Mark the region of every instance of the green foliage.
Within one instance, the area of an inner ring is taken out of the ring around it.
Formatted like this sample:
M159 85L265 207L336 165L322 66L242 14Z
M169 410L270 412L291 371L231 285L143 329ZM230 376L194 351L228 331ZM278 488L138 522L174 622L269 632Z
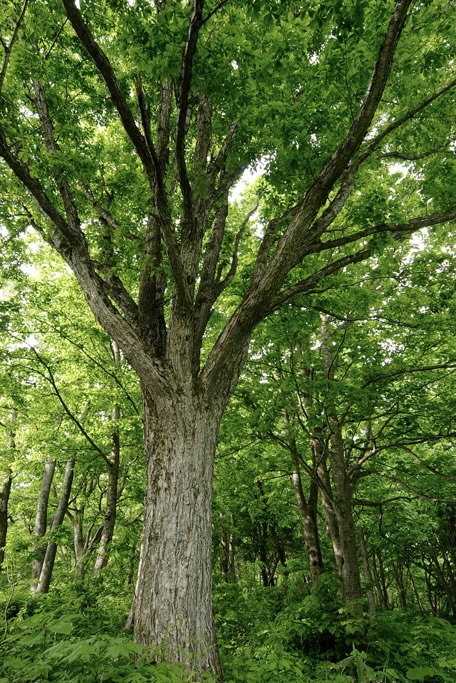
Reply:
M65 613L61 614L47 610L30 616L20 616L10 622L10 629L0 642L1 661L0 666L0 683L31 683L35 681L48 681L82 683L180 683L193 680L193 673L184 671L179 665L166 662L156 664L150 652L135 643L126 635L113 635L100 632L99 625L92 624L93 635L80 633L87 629L87 624L83 625L80 614ZM203 679L209 683L212 679L208 676Z

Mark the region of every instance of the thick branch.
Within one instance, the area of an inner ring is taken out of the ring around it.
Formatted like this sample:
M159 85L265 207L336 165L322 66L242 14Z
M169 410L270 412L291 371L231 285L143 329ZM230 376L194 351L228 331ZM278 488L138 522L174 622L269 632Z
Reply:
M53 204L43 189L39 181L31 176L26 165L13 155L7 142L6 137L2 128L0 128L0 154L16 176L29 192L43 215L52 222L67 242L66 249L72 245L76 245L80 246L84 239L81 231L70 226Z
M187 118L189 106L189 98L192 80L193 66L199 31L202 24L202 13L204 0L194 0L192 14L189 25L188 33L182 62L178 95L178 106L176 140L176 160L184 207L184 237L193 230L193 220L192 193L185 158L185 142L187 126Z

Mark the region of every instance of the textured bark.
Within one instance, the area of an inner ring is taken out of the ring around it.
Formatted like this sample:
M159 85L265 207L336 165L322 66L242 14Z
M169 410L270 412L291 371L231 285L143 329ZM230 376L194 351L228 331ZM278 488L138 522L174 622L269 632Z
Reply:
M67 462L63 481L61 493L57 509L51 524L51 532L62 524L66 513L70 496L73 478L75 460L71 457ZM55 559L57 551L57 543L52 540L47 546L38 582L33 592L40 593L47 593L51 582Z
M34 550L34 558L32 564L32 589L35 590L40 576L46 550L41 544L40 539L46 534L47 526L48 504L51 487L55 471L55 462L49 457L46 462L37 504L34 532L35 539Z
M220 410L204 404L191 392L169 397L168 401L156 402L148 391L144 389L145 441L148 472L148 487L145 511L144 531L136 592L134 623L136 640L141 643L154 645L153 656L155 660L168 659L183 663L198 671L208 671L221 676L221 667L214 637L211 595L211 524L212 472Z

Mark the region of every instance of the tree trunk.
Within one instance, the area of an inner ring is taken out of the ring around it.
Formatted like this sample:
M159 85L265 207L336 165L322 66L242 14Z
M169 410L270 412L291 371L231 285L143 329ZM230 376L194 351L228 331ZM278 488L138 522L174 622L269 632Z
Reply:
M47 526L48 504L51 487L55 471L55 461L49 458L46 461L37 504L34 533L35 539L34 550L34 558L32 564L32 590L35 590L40 576L45 554L45 549L41 543L41 539L46 534Z
M291 429L288 412L285 408L283 414L287 429L293 470L291 474L291 479L302 524L302 532L309 562L311 583L313 586L322 574L324 569L318 530L317 516L318 494L318 485L314 477L310 482L309 500L307 501L303 490L302 483L300 461L296 440ZM305 398L308 408L312 407L312 398L309 393ZM313 470L316 475L316 460L314 450L312 449ZM302 355L302 346L299 344L299 350ZM304 375L305 369L301 367L301 373Z
M74 548L75 560L75 571L77 575L82 578L85 574L85 545L83 535L83 522L85 509L82 507L76 510L73 527Z
M110 458L108 468L108 481L106 497L106 505L102 531L97 556L94 567L94 573L96 574L108 563L108 548L113 538L117 513L118 484L120 463L120 445L119 428L118 424L121 413L120 405L116 402L112 409L112 413L111 417L113 426L111 437L111 445ZM111 348L114 364L116 369L119 367L121 359L120 349L115 341L111 341Z
M334 370L331 348L331 336L328 316L324 315L322 319L322 353L325 377L328 382L326 404L327 422L330 430L329 443L329 456L334 496L334 512L336 516L341 550L342 550L341 576L343 589L343 598L346 605L353 604L356 616L362 616L363 611L360 602L362 595L360 573L352 505L353 483L348 475L344 449L341 421L337 415L333 394Z
M58 506L51 525L51 532L62 524L67 509L70 496L73 478L75 459L71 457L67 462ZM57 544L53 539L47 546L39 578L38 582L33 591L37 593L47 593L50 585L57 549Z
M219 561L220 565L220 569L225 583L236 583L235 551L235 546L234 535L232 529L223 529L220 536L220 544L221 548Z
M0 569L1 569L5 556L5 549L8 527L8 507L12 484L13 477L11 468L7 467L7 473L3 479L0 491ZM17 413L13 410L10 416L11 421L11 425L9 433L9 448L12 461L16 447L15 436L15 425L17 417Z
M302 486L301 476L297 459L293 458L295 469L291 474L291 478L301 519L303 537L309 561L311 585L314 585L323 573L324 568L318 531L316 503L318 490L317 486L312 480L311 485L311 491L309 497L309 502L306 500Z
M327 465L327 455L325 451L318 460L317 473L320 484L320 492L323 514L326 521L327 531L332 546L336 567L340 577L342 574L342 568L344 563L343 550L341 544L338 523L336 515L331 483ZM323 446L321 443L318 448L323 452Z
M118 428L116 424L120 417L120 405L115 405L112 410L113 430L111 438L111 455L108 468L108 482L106 496L106 505L103 526L97 556L94 567L94 573L96 574L108 563L108 547L112 540L114 533L117 511L118 484L120 460L120 442Z
M397 588L399 600L399 604L401 608L406 609L407 607L407 599L405 587L404 582L403 570L401 566L397 563L393 562L392 564L396 586Z
M375 614L375 598L373 590L373 579L369 560L367 540L367 536L365 531L361 528L360 535L360 547L363 566L364 578L366 586L366 591L367 595L369 618L372 624Z
M0 492L0 568L1 568L4 560L8 526L8 504L11 490L12 480L12 473L11 469L3 480Z
M182 663L196 671L205 671L221 676L222 671L214 636L211 593L212 586L211 547L212 483L214 455L221 411L215 404L205 405L191 390L155 402L150 393L144 388L143 392L146 452L148 476L143 539L137 585L134 615L135 638L137 642L153 646L152 658L157 661L167 659Z
M423 603L415 582L410 566L407 566L407 570L412 588L414 594L420 611L421 616L425 616L425 611L423 605Z
M372 558L372 568L378 600L382 609L387 611L389 607L389 600L382 557L379 551L374 550Z

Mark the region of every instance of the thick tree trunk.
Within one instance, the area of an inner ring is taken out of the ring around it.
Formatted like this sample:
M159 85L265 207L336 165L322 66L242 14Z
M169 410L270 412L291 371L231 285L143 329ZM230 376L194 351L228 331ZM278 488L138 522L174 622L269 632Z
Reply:
M212 586L211 527L213 462L221 411L216 405L205 405L190 390L156 402L148 391L144 390L145 447L147 460L148 476L143 539L136 592L134 623L136 641L152 647L152 656L156 661L167 659L182 663L196 671L205 671L221 676L222 671L214 636L211 593Z
M73 478L75 459L71 457L67 462L58 506L51 525L51 532L62 524L67 509L70 496ZM48 592L52 576L57 549L57 544L53 539L47 546L39 578L38 582L33 591L37 593L46 593Z
M32 590L35 590L40 576L45 554L45 549L40 541L45 535L47 528L48 504L51 487L55 471L55 461L49 458L46 461L37 504L34 533L35 539L34 550L34 558L32 564Z

